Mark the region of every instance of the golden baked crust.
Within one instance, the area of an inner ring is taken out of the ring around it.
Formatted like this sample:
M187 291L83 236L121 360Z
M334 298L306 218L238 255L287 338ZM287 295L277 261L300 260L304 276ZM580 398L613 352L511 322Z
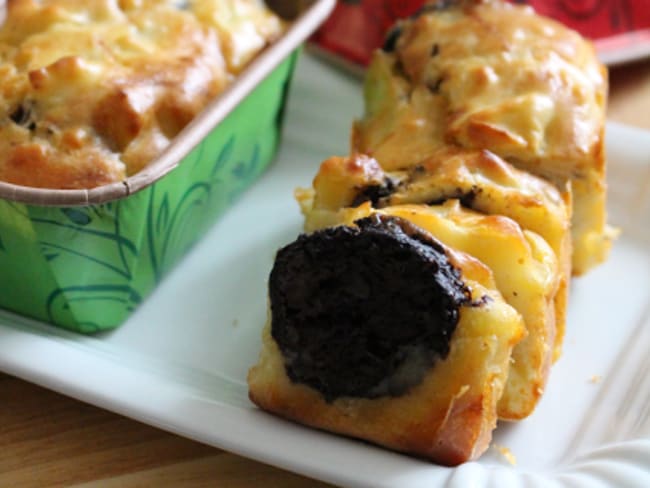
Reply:
M573 274L581 274L606 258L613 232L606 226L604 128L608 73L597 59L592 45L578 34L551 20L535 15L532 9L496 0L457 2L458 6L427 13L398 25L401 32L393 52L376 52L368 72L365 91L366 109L365 117L354 125L352 145L355 151L372 155L388 170L400 169L420 162L441 147L451 145L475 149L488 149L520 168L547 179L563 191L570 180L574 206L573 227Z
M259 0L195 0L187 3L171 0L8 0L6 21L0 30L0 160L0 179L22 185L49 188L90 188L117 181L135 173L160 154L174 136L215 96L220 92L252 57L281 33L282 23Z
M305 218L305 230L310 231L334 225L348 225L375 212L402 218L426 230L449 247L469 254L478 259L492 270L499 290L506 301L522 315L528 335L513 351L513 362L498 412L500 418L514 420L526 417L533 411L545 387L555 350L559 354L563 333L568 282L569 240L569 215L558 191L545 181L517 170L493 155L478 152L457 151L438 155L436 159L406 172L384 173L375 161L365 156L343 158L333 157L324 162L314 180L314 190L299 192L299 199ZM393 188L371 205L369 201L354 208L354 202L371 187L389 181ZM486 214L482 215L462 208L459 199Z
M496 409L508 371L511 349L525 334L520 316L506 303L496 290L490 270L473 258L462 253L447 250L450 261L462 271L462 280L472 289L472 299L481 302L481 306L469 305L461 307L459 321L450 343L450 351L446 358L437 361L428 371L420 383L401 396L386 396L372 399L343 397L327 403L320 392L306 385L292 382L287 375L283 356L271 333L270 319L264 329L262 349L258 363L248 373L249 395L252 401L262 408L286 418L319 428L362 439L400 451L428 458L441 464L454 465L476 458L488 447L497 420Z

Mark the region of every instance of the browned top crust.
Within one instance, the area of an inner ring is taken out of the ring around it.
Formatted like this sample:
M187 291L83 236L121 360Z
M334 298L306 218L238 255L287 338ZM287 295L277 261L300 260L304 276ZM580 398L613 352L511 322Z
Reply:
M491 151L515 166L551 181L562 191L569 185L573 197L573 274L581 274L606 258L614 233L606 226L604 125L607 90L607 72L597 58L592 44L577 33L550 19L535 15L532 9L499 0L454 2L451 7L431 10L400 23L385 50L377 52L368 71L365 93L367 113L354 126L352 141L354 151L375 157L385 170L394 170L416 165L444 146Z
M577 33L550 19L535 15L532 9L500 1L458 2L464 7L450 8L424 14L398 25L399 34L392 53L379 52L369 73L366 117L360 124L362 129L370 128L376 118L388 115L388 107L399 110L399 102L372 95L387 82L383 74L371 70L390 70L393 78L390 82L407 104L420 88L429 91L421 98L440 97L441 103L424 113L418 124L437 124L439 133L428 136L429 144L457 144L468 148L489 149L502 157L516 159L535 173L551 179L573 177L603 166L602 137L607 86L606 71L597 59L592 45ZM388 151L389 141L372 133L372 140L365 139L366 131L362 130L358 142L362 153L367 148L388 170L408 163L398 152L381 156L378 152ZM408 125L395 124L394 129L409 130Z
M207 103L223 89L251 58L282 32L282 23L259 0L197 0L190 2L171 0L8 0L6 19L0 33L0 180L27 186L63 189L90 188L121 180L137 172L162 152L169 142Z

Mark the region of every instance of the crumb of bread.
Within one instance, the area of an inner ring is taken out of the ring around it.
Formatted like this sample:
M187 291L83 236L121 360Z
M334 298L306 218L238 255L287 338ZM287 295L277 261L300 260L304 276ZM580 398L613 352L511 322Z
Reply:
M510 465L515 466L516 466L517 462L515 455L512 452L509 448L495 444L493 444L493 446L505 459Z
M589 382L593 384L597 384L601 382L602 380L602 376L600 375L593 375L589 378Z

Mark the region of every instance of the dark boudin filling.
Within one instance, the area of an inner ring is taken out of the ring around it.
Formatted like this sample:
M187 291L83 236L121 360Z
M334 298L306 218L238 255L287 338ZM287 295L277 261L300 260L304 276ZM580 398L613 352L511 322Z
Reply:
M385 176L381 184L371 184L357 188L357 192L349 207L356 207L369 200L373 208L381 209L395 204L393 196L398 193L400 196L409 195L411 185L419 183L423 179L425 180L430 177L425 167L420 164L411 168L405 178L399 179ZM475 200L483 190L475 184L468 188L456 187L436 198L427 200L426 198L402 200L402 203L419 203L431 206L442 204L451 199L458 199L463 207L474 209Z
M284 357L287 374L293 382L305 384L321 392L328 403L340 397L371 398L402 395L419 383L436 360L447 356L451 338L459 319L459 307L470 302L470 293L460 280L460 272L450 264L442 246L428 234L403 219L375 215L355 222L358 227L335 227L304 235L278 252L269 283L272 320L272 334Z
M352 207L356 207L369 200L374 208L379 208L380 202L391 196L397 190L397 183L388 177L385 177L381 184L372 184L359 189L358 193L350 205Z

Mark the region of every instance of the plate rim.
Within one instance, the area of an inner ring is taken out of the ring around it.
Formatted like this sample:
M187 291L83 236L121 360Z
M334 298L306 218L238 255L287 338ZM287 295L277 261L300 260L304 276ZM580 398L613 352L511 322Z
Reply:
M396 481L395 473L401 473L399 487L414 488L437 483L448 486L485 486L507 480L510 486L566 486L599 482L604 483L639 482L643 485L650 485L650 437L602 445L547 472L476 462L466 463L456 468L447 468L427 463L368 444L360 451L357 442L323 432L318 438L320 458L305 455L304 433L313 434L313 430L271 416L245 403L238 406L203 396L182 383L161 383L153 372L144 370L133 371L128 365L117 362L108 354L96 355L92 346L98 339L56 329L10 312L0 311L0 371L68 396L170 432L275 466L338 485L388 487ZM618 136L624 134L650 142L650 132L616 123L607 125ZM360 462L372 465L372 473L349 469ZM146 393L151 400L145 408L133 397L135 391L141 396ZM292 441L277 450L277 433ZM103 386L105 378L110 378L109 384L120 383L117 390L107 391ZM58 360L44 361L38 352L45 350ZM94 374L79 376L79 372L91 364ZM21 354L27 344L35 355L27 358ZM193 412L183 422L178 421L179 412ZM337 463L337 470L324 468L323 463ZM262 430L266 437L260 440L258 428ZM632 478L622 478L623 473L631 473ZM205 421L211 425L211 430L204 429ZM349 459L349 452L354 452L355 459Z

